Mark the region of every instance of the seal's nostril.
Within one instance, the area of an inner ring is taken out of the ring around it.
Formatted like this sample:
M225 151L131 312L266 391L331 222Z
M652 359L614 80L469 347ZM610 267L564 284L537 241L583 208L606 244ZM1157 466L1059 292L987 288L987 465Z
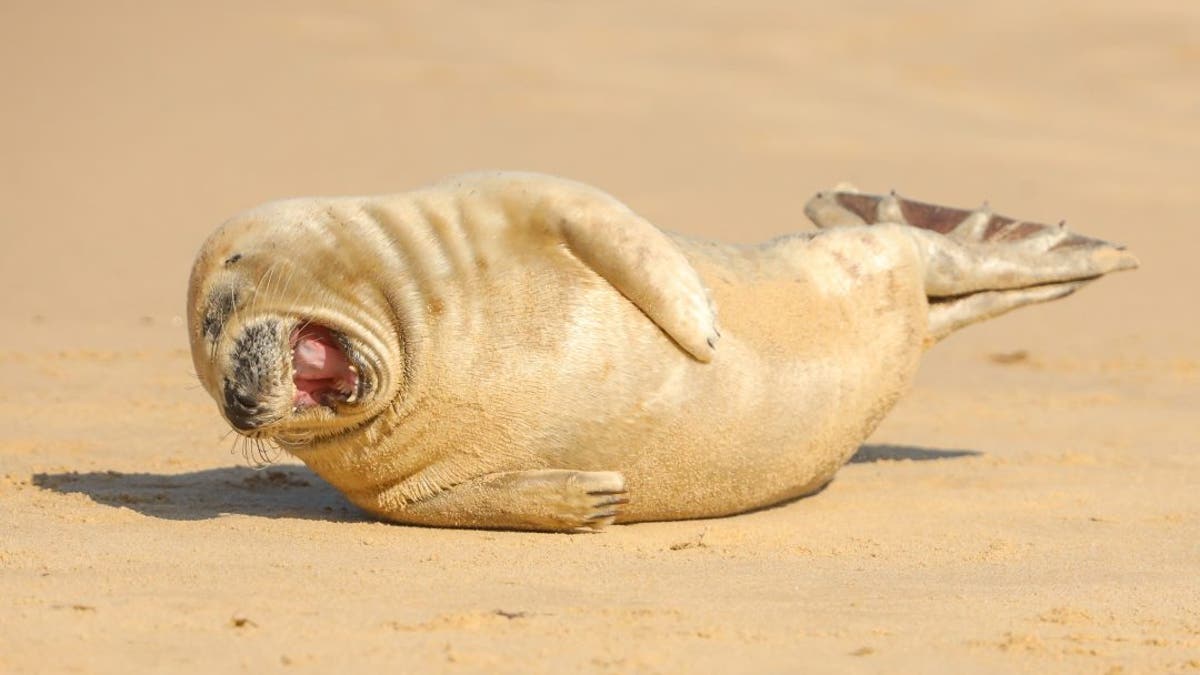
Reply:
M258 408L259 404L256 398L235 390L234 393L234 399L238 405L250 410L254 410Z
M262 406L256 398L241 390L231 382L226 380L224 390L225 414L230 423L237 428L243 430L253 429L261 425L260 421L254 418L260 412Z
M224 384L224 398L226 403L231 406L235 406L246 409L253 409L258 407L258 403L257 399L240 388L227 379Z

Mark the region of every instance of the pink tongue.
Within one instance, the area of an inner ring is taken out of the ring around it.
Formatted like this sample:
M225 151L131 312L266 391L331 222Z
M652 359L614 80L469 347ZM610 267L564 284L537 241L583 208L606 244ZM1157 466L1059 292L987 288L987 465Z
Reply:
M301 407L311 407L323 404L330 395L349 395L355 388L357 378L331 332L323 327L308 325L293 336L293 359L295 394L294 405Z

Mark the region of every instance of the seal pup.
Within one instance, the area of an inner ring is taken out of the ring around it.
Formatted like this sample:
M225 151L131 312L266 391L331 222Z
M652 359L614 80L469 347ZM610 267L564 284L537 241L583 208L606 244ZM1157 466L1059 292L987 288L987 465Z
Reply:
M1018 307L1063 296L1106 273L1137 266L1136 258L1117 246L1049 226L909 200L840 190L818 194L804 209L821 230L786 236L755 246L721 244L663 232L599 189L555 177L497 172L465 175L399 195L296 199L266 204L230 219L203 244L190 277L187 313L195 372L230 424L244 436L272 441L297 457L364 510L386 520L423 525L561 531L599 529L610 523L723 516L814 493L846 462L910 383L924 349L958 328Z

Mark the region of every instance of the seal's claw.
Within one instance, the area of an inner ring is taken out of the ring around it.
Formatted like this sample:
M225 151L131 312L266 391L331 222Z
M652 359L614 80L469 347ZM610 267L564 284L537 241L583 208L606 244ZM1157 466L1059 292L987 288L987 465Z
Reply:
M611 508L594 512L588 516L582 524L573 531L578 532L597 532L614 523L619 511L617 508Z
M595 504L596 507L618 506L630 503L626 493L590 493L597 497Z
M579 519L576 529L599 530L615 521L621 507L629 502L624 476L620 472L608 471L592 471L590 472L570 472L560 504L563 510L560 515L564 520ZM580 489L578 493L572 494L575 489Z

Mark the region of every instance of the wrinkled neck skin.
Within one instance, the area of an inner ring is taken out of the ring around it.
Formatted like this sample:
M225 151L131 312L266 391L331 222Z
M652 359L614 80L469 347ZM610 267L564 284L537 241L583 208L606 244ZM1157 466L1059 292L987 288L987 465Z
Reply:
M381 374L389 380L374 393L368 412L358 423L282 445L363 509L385 514L404 504L423 500L453 485L511 461L515 453L504 445L504 432L496 432L480 418L482 408L504 410L507 387L520 388L520 384L506 381L492 336L504 333L503 319L496 316L477 288L491 274L505 275L510 263L498 254L504 235L486 225L468 234L452 214L458 209L481 209L496 218L481 220L502 222L501 211L467 201L447 204L445 195L433 190L404 199L378 197L333 201L328 214L341 224L340 247L357 246L351 257L357 262L372 260L368 277L380 306L332 305L334 313L367 320L384 316L391 318L381 342ZM363 274L357 266L350 278Z
M567 288L576 293L577 283L565 283L554 274L579 274L584 286L618 304L628 304L575 262L566 270L534 272L512 253L512 236L521 238L519 249L540 260L557 241L525 228L507 228L509 214L502 202L465 198L433 190L394 197L307 199L266 205L228 222L204 247L192 281L192 341L198 375L228 420L242 435L273 440L367 511L385 514L482 474L540 463L522 434L537 434L520 421L522 406L555 404L531 401L530 391L549 396L544 368L511 364L501 343L528 331L529 319ZM346 360L357 370L357 394L303 409L294 381L297 331L311 322L344 339ZM254 395L269 408L255 428L242 430L224 379L264 381ZM274 347L264 355L245 337L263 325ZM659 341L658 330L633 309L639 327ZM262 373L239 379L242 362L251 362ZM497 284L510 294L497 301ZM512 278L542 274L513 285ZM543 341L556 346L560 340L548 334ZM591 311L589 303L579 303L579 311Z
M393 226L399 216L388 210L385 197L367 200L332 200L324 216L337 225L326 227L347 264L338 281L341 286L363 278L362 284L348 297L336 296L336 301L324 300L320 309L309 310L323 312L317 322L335 327L353 321L363 322L364 334L371 336L374 371L368 379L372 385L362 416L297 442L283 437L277 438L281 447L309 464L316 472L355 499L354 473L379 460L382 442L395 435L421 401L426 365L437 356L429 353L437 343L431 340L430 313L442 308L428 297L429 289L420 286L423 275L412 272L438 256L431 243ZM438 284L450 288L457 280L444 277ZM422 468L415 465L405 472L405 476ZM385 324L378 322L385 316L389 322Z

